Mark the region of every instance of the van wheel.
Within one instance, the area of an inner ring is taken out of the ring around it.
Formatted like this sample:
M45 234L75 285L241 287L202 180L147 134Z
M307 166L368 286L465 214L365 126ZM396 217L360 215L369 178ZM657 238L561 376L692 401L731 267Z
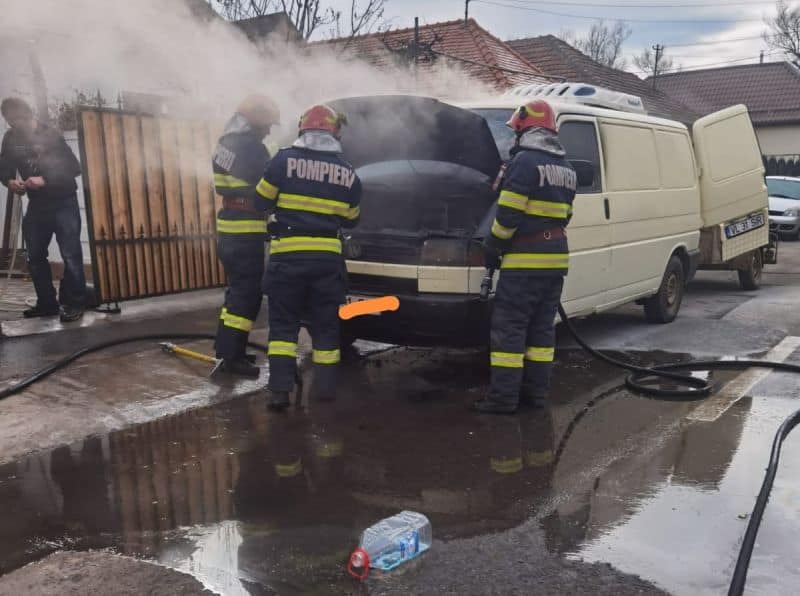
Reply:
M763 271L763 257L761 249L758 249L751 252L747 268L737 270L741 288L750 291L756 290L760 287Z
M657 293L645 301L644 306L645 316L649 322L662 324L672 322L676 317L680 308L685 288L685 274L682 262L679 257L673 255L668 262L661 284Z

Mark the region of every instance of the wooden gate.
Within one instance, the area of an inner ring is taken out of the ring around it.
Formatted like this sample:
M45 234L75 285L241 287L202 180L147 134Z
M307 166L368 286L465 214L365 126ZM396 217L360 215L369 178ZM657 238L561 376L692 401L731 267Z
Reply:
M207 122L166 118L104 109L87 108L80 111L79 134L84 189L95 289L99 303L114 303L125 300L223 286L225 281L223 269L217 259L215 223L216 202L210 160L217 133Z

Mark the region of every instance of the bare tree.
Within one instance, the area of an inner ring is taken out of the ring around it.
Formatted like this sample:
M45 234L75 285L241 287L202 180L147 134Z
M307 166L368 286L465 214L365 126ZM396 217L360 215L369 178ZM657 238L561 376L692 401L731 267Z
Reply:
M655 52L650 48L644 48L641 54L633 57L632 61L636 68L646 75L655 76L662 73L681 69L681 65L674 62L673 58L665 56L663 52L659 55L658 65L655 64Z
M571 31L562 31L559 36L565 41L596 61L612 68L624 69L627 63L622 54L622 47L625 41L630 37L632 30L624 21L618 21L612 25L607 25L602 19L592 25L585 37L578 37Z
M322 27L330 26L332 35L350 37L370 32L382 22L386 0L351 0L349 10L345 11L337 10L322 0L208 0L227 20L238 20L260 16L281 11L286 13L290 20L306 40Z
M784 0L778 0L776 4L776 13L775 17L764 19L771 31L763 33L764 40L771 49L781 50L793 58L795 62L800 62L800 7L792 7Z

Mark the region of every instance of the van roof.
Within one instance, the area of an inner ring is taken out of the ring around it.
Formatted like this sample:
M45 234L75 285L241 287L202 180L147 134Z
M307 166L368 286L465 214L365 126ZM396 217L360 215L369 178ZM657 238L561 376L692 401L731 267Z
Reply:
M676 121L643 114L620 111L571 102L564 102L548 99L548 103L552 106L557 115L568 114L602 117L661 126L671 128L687 130L685 125ZM518 107L525 100L518 97L498 97L481 100L476 100L464 102L453 102L453 105L466 109L507 109L511 111Z

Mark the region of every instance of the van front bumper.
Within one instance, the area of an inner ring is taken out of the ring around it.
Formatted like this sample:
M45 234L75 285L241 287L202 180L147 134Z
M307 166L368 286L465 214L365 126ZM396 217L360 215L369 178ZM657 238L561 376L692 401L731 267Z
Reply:
M419 294L415 295L398 295L401 307L396 311L358 317L343 323L344 333L366 340L404 345L466 347L487 345L489 334L489 303L480 301L475 294ZM379 294L358 292L355 288L350 295L357 297L375 297Z

